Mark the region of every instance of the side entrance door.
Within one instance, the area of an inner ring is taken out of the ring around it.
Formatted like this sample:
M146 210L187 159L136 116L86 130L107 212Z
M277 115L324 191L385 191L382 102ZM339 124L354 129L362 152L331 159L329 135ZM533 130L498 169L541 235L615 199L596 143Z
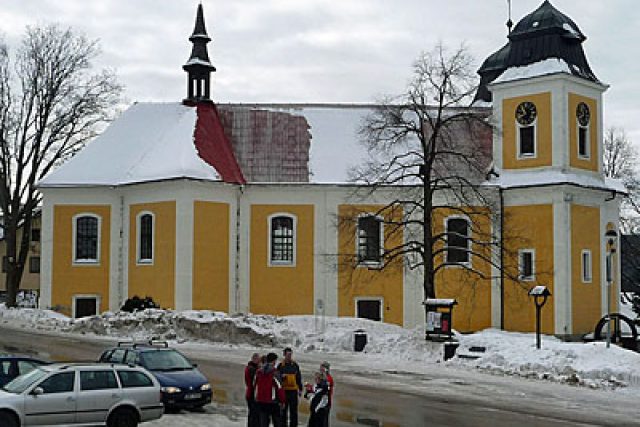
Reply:
M96 297L75 297L75 318L79 318L84 317L96 315L98 310Z

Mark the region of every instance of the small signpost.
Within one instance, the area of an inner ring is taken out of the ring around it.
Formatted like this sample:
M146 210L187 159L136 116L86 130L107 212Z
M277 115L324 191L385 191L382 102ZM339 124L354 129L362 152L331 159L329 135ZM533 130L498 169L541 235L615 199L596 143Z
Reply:
M548 297L552 295L546 286L538 285L540 286L536 286L529 291L529 296L534 296L534 301L536 308L536 345L537 349L541 349L541 309L545 304Z

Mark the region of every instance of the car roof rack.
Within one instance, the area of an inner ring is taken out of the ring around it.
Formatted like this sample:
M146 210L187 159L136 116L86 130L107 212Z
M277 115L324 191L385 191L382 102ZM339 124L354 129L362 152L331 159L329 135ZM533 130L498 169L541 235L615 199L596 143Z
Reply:
M155 347L168 348L169 346L168 342L163 340L155 340L151 339L146 341L122 341L118 342L118 347L129 347L133 348L146 347Z

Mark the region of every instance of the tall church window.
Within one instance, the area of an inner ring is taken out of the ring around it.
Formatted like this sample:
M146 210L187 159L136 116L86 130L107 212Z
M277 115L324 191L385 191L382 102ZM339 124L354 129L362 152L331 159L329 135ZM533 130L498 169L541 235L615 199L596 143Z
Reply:
M358 217L357 235L358 249L358 262L363 263L380 263L382 258L382 221L379 217L372 215Z
M471 243L470 234L470 226L469 222L466 218L456 217L451 217L446 219L446 263L461 264L468 264L470 261L470 247Z
M295 261L295 217L290 215L279 215L270 217L269 223L270 227L270 255L269 260L271 265L293 265Z
M149 263L153 262L154 217L152 213L146 212L139 215L137 227L138 231L138 263Z
M536 156L536 134L537 112L536 105L529 101L520 103L517 107L515 114L517 125L517 134L518 156L520 158L530 158Z
M590 112L588 105L582 102L578 104L576 111L577 126L578 132L578 155L580 158L587 159L590 157L589 134Z
M581 267L582 275L581 273L583 283L592 283L592 259L590 250L583 250L581 253Z
M79 263L88 262L98 262L99 258L99 243L100 237L99 232L100 218L92 214L82 214L74 217L74 261Z

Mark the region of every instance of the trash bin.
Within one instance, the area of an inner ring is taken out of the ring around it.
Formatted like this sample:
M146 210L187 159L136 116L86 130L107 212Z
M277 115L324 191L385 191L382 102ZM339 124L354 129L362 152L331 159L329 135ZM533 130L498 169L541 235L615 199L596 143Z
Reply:
M354 351L357 352L362 352L365 347L367 343L367 335L365 331L361 329L354 331Z
M444 359L445 361L454 357L455 355L456 349L458 348L459 344L458 342L445 342L444 345Z

